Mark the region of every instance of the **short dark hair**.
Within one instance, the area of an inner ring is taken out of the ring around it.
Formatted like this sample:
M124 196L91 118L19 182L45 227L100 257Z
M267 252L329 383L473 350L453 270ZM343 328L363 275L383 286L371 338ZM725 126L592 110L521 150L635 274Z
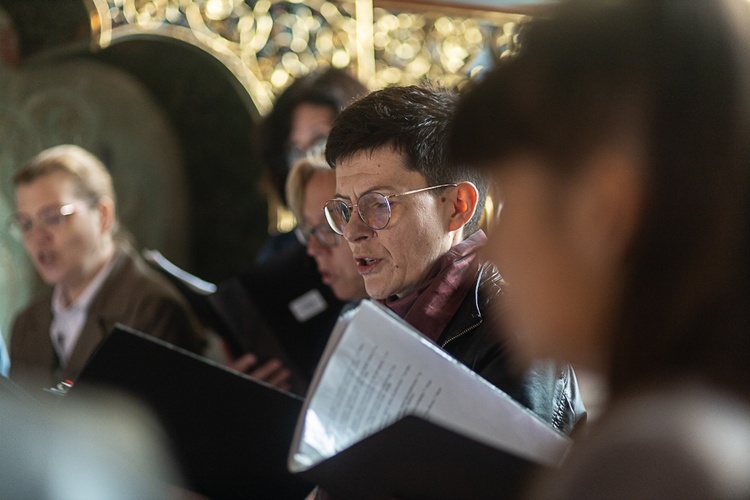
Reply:
M286 178L291 167L288 163L287 154L288 142L291 131L293 113L300 104L311 104L329 107L335 116L357 97L366 94L368 90L361 82L344 70L336 68L328 68L324 70L311 73L297 79L279 95L270 113L260 122L255 135L255 145L264 166L270 173L272 184L283 202L285 198L285 188Z
M746 398L750 379L750 234L750 38L750 4L745 0L635 0L625 1L575 0L559 5L548 18L535 19L521 32L519 53L504 60L466 95L459 106L451 140L452 154L497 170L515 155L530 153L542 158L548 170L563 179L573 176L588 154L624 133L639 140L644 150L642 165L645 190L644 209L626 261L627 278L609 356L611 389L621 394L632 388L682 376L699 376L737 390Z
M421 173L429 185L435 185L465 181L473 182L479 191L479 199L474 215L464 228L464 237L474 233L478 229L484 206L488 185L484 173L468 167L466 163L449 159L447 153L447 140L458 97L456 90L419 86L389 87L372 93L354 102L341 113L334 123L326 145L326 159L333 169L337 163L363 151L371 152L382 147L390 147L404 156L404 168Z

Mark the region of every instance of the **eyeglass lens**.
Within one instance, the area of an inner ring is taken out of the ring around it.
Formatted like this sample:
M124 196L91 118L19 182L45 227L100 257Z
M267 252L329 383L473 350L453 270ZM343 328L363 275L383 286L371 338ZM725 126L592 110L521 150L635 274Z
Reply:
M74 213L74 206L72 204L59 207L50 207L41 211L36 215L36 219L40 222L43 227L56 227L61 225L65 217ZM26 233L32 230L34 223L34 218L26 214L17 213L12 216L11 221L21 232Z
M295 234L299 242L304 245L308 244L313 236L314 236L321 245L328 247L333 247L339 244L339 235L334 232L330 227L328 223L325 223L312 227L302 224L298 225L295 229Z
M18 239L22 236L27 235L33 228L36 220L36 224L40 227L51 229L55 229L61 226L67 216L69 216L79 211L79 207L87 203L91 203L91 200L79 200L79 201L58 207L49 207L41 210L34 216L23 213L13 213L7 222L13 236Z
M379 193L371 192L363 195L359 200L356 206L360 216L365 223L373 230L379 230L384 228L388 225L391 215L390 203L387 197ZM330 200L325 206L325 212L332 229L339 234L343 234L344 228L351 218L351 208L340 200Z

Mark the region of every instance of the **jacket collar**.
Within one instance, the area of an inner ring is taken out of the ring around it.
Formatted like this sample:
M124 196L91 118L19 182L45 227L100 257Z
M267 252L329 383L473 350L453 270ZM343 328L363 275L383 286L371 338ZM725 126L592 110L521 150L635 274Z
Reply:
M502 279L495 265L489 262L481 264L471 293L467 294L453 318L438 339L438 344L442 347L478 327L484 320L482 310L496 297L502 294Z

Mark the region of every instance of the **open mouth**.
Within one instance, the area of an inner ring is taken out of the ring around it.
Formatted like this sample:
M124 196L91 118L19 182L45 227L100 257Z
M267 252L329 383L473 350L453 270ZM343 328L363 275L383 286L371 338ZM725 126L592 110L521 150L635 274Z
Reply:
M54 255L50 252L38 252L36 261L42 266L47 266L51 265L54 261Z
M377 259L369 258L355 258L358 273L363 277L375 272L376 269L378 269L378 265L381 261Z

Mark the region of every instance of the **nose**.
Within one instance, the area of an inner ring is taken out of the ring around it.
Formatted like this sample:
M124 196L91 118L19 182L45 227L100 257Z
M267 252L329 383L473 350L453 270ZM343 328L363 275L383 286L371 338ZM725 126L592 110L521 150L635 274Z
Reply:
M317 238L313 234L309 240L306 247L306 253L311 256L314 257L321 254L329 249L319 242Z
M370 237L374 234L374 230L369 227L362 219L359 214L355 209L350 218L350 219L344 228L343 235L348 242L353 242Z
M31 229L22 235L22 239L25 250L30 254L34 253L39 249L47 247L51 244L53 237L50 231L43 226L35 224Z
M47 226L40 221L36 220L38 221L33 222L30 228L27 232L23 234L24 238L28 241L32 241L47 240L51 238L51 232Z

